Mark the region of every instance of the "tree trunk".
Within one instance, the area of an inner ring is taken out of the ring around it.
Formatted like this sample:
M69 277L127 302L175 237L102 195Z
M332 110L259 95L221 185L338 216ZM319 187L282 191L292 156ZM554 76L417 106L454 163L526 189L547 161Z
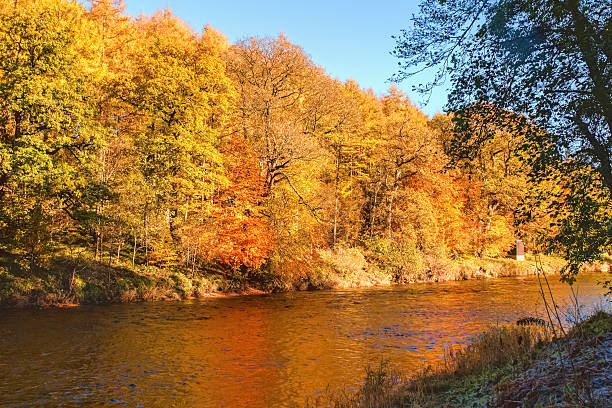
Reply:
M340 173L341 151L341 146L337 146L337 162L335 184L335 200L334 215L333 238L333 248L335 248L337 243L337 227L339 211L339 190L338 192L339 186Z
M148 203L149 202L145 203L144 214L144 236L145 258L145 263L148 268L149 264L149 260L148 241L148 211Z
M394 200L398 187L399 182L398 181L401 175L401 170L397 169L394 176L393 187L389 199L389 205L387 219L387 234L389 239L393 238L392 237L392 216L393 204Z
M370 237L372 237L374 233L374 223L376 218L377 198L380 187L378 184L375 189L375 191L372 208L370 216Z
M132 259L132 265L134 269L135 267L135 261L137 246L137 241L136 234L134 228L132 228L133 235L134 241Z

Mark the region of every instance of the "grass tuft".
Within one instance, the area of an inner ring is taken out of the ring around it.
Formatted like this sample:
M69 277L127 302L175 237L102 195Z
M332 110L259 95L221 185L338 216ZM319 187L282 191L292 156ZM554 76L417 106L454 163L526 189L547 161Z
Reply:
M307 406L313 407L353 408L394 407L460 407L583 406L604 407L611 406L612 400L609 378L612 371L612 314L601 311L577 324L562 338L554 338L547 327L536 325L505 325L493 326L478 336L468 346L451 351L443 361L407 379L385 363L374 369L368 368L364 386L355 394L336 393Z

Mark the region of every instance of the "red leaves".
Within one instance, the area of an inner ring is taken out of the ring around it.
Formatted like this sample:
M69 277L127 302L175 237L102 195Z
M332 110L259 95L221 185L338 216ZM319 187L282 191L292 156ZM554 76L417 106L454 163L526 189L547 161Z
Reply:
M235 268L242 266L250 268L258 268L265 262L272 248L273 242L272 236L267 220L262 213L264 182L259 172L259 167L251 147L246 140L239 136L232 136L220 146L224 157L226 172L231 183L229 187L219 192L215 198L215 204L207 221L191 228L189 234L193 237L197 237L199 242L198 249L199 256L206 262L217 262Z

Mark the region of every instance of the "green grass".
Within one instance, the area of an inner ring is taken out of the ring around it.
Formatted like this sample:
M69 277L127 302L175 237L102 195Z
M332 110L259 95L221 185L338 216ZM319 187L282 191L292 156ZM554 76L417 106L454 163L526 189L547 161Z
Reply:
M519 262L510 259L472 258L446 259L442 258L404 259L399 254L384 246L382 241L367 248L339 246L336 250L322 250L300 266L301 275L286 274L265 270L248 273L220 271L212 267L194 271L179 266L162 268L154 266L133 265L127 256L96 261L92 252L83 248L77 249L63 248L50 255L34 267L17 255L0 251L0 305L25 306L45 306L90 303L131 302L154 300L191 298L219 292L242 292L254 289L266 292L313 289L342 288L416 282L432 282L534 274L535 270L531 261ZM558 258L546 257L544 261L550 271L559 270L562 265Z
M133 302L154 300L177 299L196 297L211 293L238 289L240 283L231 281L222 275L209 274L205 276L169 268L147 267L116 262L111 265L101 262L96 262L91 254L81 253L78 257L59 254L49 258L44 264L35 268L20 265L16 258L5 253L0 256L0 305L11 306L49 306L90 303Z

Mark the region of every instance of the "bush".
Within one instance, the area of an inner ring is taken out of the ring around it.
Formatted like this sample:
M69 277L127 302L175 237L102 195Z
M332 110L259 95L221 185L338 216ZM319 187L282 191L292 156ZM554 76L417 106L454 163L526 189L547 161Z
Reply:
M193 292L193 288L192 281L183 274L179 272L174 272L170 274L170 277L174 283L174 289L178 292L184 296L190 296Z
M84 299L84 289L85 291L86 284L81 278L77 276L72 280L71 285L71 290L74 297L78 300Z
M308 273L309 287L311 289L333 288L337 286L339 279L336 272L336 265L332 258L333 254L329 250L329 254L325 253L314 265Z
M364 256L358 248L340 246L334 250L330 249L318 251L322 262L314 269L317 274L316 278L322 282L323 287L340 286L353 286L354 282L362 280L366 275L367 263Z
M360 248L356 247L351 247L339 246L334 250L318 250L319 260L313 267L310 279L314 286L319 287L349 287L364 286L380 284L389 284L392 280L391 275L381 270L373 263L369 263Z
M513 228L510 227L506 218L500 215L497 215L491 218L489 229L485 234L484 241L483 255L489 257L495 257L504 256L513 246L515 242L515 237Z
M364 383L360 390L356 393L352 394L348 394L344 392L332 392L322 396L314 401L307 401L306 408L332 407L337 408L351 408L355 407L364 408L389 408L401 406L401 401L398 394L398 388L406 379L397 371L390 369L389 365L387 361L381 361L380 366L373 368L368 366L366 370L366 375Z
M539 344L550 339L550 333L544 328L532 326L500 325L502 326L493 326L481 334L465 348L451 352L449 357L446 361L445 371L454 375L458 373L468 374L477 371L505 364L511 361L520 361L529 356L530 351Z
M411 240L401 242L400 249L402 256L402 267L400 272L397 276L396 280L401 283L413 282L419 279L423 275L425 268L424 257L422 252L417 247L416 243Z
M403 258L399 247L395 241L386 238L372 237L365 240L364 243L366 250L368 262L373 266L377 267L381 271L388 274L395 279L401 274L403 267Z
M207 277L203 276L201 277L197 277L192 280L193 291L196 295L201 296L208 293L215 292L219 291L223 284L220 278L216 276L211 276Z
M10 274L6 268L0 266L0 300L9 298L14 295L15 287L14 281L15 277Z
M414 282L425 278L424 274L425 266L424 256L421 250L420 251L413 239L405 238L399 241L376 237L368 239L364 242L368 255L368 260L379 269L390 276L393 281L400 283Z
M96 283L92 282L86 282L82 290L83 299L85 303L97 303L101 302L105 300L103 289Z

